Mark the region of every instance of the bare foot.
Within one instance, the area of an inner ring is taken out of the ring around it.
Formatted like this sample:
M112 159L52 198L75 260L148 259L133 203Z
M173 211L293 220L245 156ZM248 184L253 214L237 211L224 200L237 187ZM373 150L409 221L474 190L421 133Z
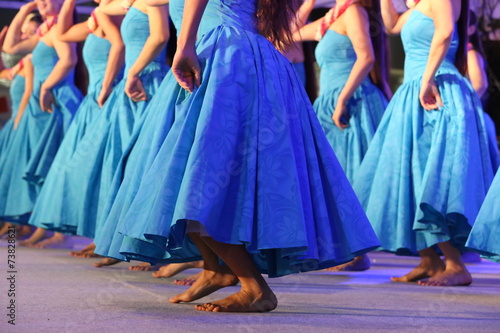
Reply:
M104 258L104 259L96 263L94 263L94 267L98 267L97 268L106 266L110 266L118 263L122 261L112 258Z
M64 234L58 233L53 233L55 234L51 237L37 243L29 245L30 247L35 248L60 248L72 246L73 243L69 240L71 239L66 238Z
M203 261L196 261L194 262L169 264L160 268L157 272L152 273L153 277L158 278L168 278L173 276L187 269L194 268L203 268Z
M5 222L2 227L1 229L0 227L0 238L1 238L6 235L7 235L9 231L9 227L13 226L12 225L11 223Z
M472 284L472 278L470 272L466 268L460 269L455 269L447 268L446 270L436 275L425 281L418 281L419 285L428 286L466 286Z
M236 293L218 301L202 304L204 305L196 305L195 308L200 311L221 312L265 312L274 310L277 306L278 303L275 294L268 288L263 293L252 293L243 289Z
M136 271L156 271L163 266L165 266L161 264L157 265L152 265L149 263L144 262L140 264L133 266L129 266L129 270Z
M238 283L238 279L228 267L221 266L218 272L203 270L200 276L187 291L169 299L170 303L190 302L208 295L220 289L228 286L232 286Z
M27 225L22 225L21 227L20 225L16 232L16 238L18 239L22 239L31 235L32 231L32 227Z
M69 255L80 258L86 258L103 257L99 255L94 253L94 251L96 247L95 243L91 243L83 249L78 251L73 251L69 252Z
M19 245L22 246L30 246L39 242L46 237L46 230L41 228L37 228L33 234L27 239L20 242Z
M416 267L406 275L399 277L391 277L391 281L396 282L413 282L430 277L436 276L438 274L445 271L445 263L441 259L433 261L432 263L427 262L427 263L422 262Z
M344 264L325 269L323 270L326 271L332 272L345 271L364 271L369 269L371 265L370 261L367 255L361 255L363 256L358 256L354 258L354 260Z
M174 280L174 284L179 285L188 286L192 286L201 275L201 272L200 272L193 275L183 279L179 280Z

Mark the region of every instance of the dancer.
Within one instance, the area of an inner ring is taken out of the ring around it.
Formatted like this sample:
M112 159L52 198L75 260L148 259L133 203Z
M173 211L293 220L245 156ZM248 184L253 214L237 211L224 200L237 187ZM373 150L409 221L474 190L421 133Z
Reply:
M164 121L143 128L141 135L149 135L152 148L144 162L147 166L138 188L131 187L135 197L116 231L128 236L123 240L120 252L128 258L152 262L187 262L203 258L205 267L200 277L187 291L170 299L173 303L194 301L226 286L241 282L241 290L225 299L196 306L197 310L245 312L270 311L277 307L277 299L259 272L265 272L271 277L304 271L316 270L347 262L379 244L319 124L305 92L290 62L276 50L291 42L290 21L296 9L296 1L187 0L172 70L185 92L172 80L168 82L173 92L164 99ZM126 174L122 186L134 182L134 174ZM200 22L203 11L211 14L205 19Z
M366 1L340 0L323 18L302 27L294 34L294 39L306 41L319 40L316 50L316 58L321 69L320 84L320 95L313 105L321 125L349 180L353 183L360 164L373 137L391 95L386 76L387 62L385 49L386 41L381 24L380 7L378 2ZM348 270L361 271L368 269L371 263L365 254L349 263L328 269L332 271ZM303 4L299 13L299 24L302 25L314 7L315 0L308 0ZM370 37L370 27L379 32Z
M74 45L59 40L53 28L57 23L57 16L61 7L61 2L54 0L42 0L37 2L39 12L45 20L36 35L21 41L21 23L34 7L31 3L23 7L15 17L7 34L5 42L7 47L6 51L12 50L21 53L29 50L36 44L32 54L32 61L34 73L33 90L27 106L17 130L18 134L13 137L8 151L0 162L0 197L6 198L0 202L0 215L2 219L25 223L34 205L42 179L26 172L30 165L38 165L37 170L47 170L65 132L82 98L81 94L73 83L73 69L77 61ZM29 243L37 242L44 236L44 232L35 233L30 239Z
M401 282L419 281L420 285L437 286L454 286L471 284L472 279L460 256L474 220L492 179L492 170L480 101L463 75L466 71L468 0L419 1L415 7L399 16L390 0L383 0L381 4L384 23L389 33L401 33L406 54L404 82L391 100L359 170L354 187L381 242L383 249L401 254L419 253L422 262L408 274L391 280ZM437 249L444 255L446 263L440 259Z
M121 20L112 21L108 16L98 12L98 8L94 11L86 22L73 25L73 13L75 9L75 0L65 0L58 19L59 23L56 31L60 39L66 42L76 42L85 41L83 56L90 78L87 90L87 95L80 105L72 124L59 149L48 174L54 174L58 177L58 170L66 165L71 158L76 148L88 129L92 128L93 122L100 113L100 109L110 94L118 76L121 80L121 72L124 61L123 57L124 47L118 26ZM54 200L50 186L43 186L40 197L48 195ZM51 237L37 244L36 247L44 247L54 242L57 238ZM111 1L107 0L99 4L104 6ZM33 210L37 212L37 204Z
M484 97L488 88L488 80L485 67L484 53L480 36L477 26L477 16L473 11L469 11L469 26L468 30L469 40L467 55L468 62L467 71L468 76L474 89L480 98ZM488 135L488 139L493 167L495 173L500 165L499 148L497 142L497 137L495 125L490 116L485 111L483 114Z
M121 26L121 33L125 46L125 76L115 88L90 128L74 149L69 160L52 171L50 179L46 180L43 190L30 220L30 224L80 235L94 239L100 212L107 199L112 200L111 183L113 175L120 166L121 158L135 128L142 118L148 104L168 70L166 63L165 48L169 36L168 25L168 6L155 7L147 6L143 0L135 0L128 9L123 9L121 1L113 1L101 7L98 12L111 15L126 14Z

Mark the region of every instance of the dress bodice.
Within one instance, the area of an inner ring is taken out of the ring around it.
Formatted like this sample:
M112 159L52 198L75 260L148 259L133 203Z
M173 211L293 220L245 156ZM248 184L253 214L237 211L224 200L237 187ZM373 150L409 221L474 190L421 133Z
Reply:
M421 78L425 70L429 56L431 44L435 30L434 24L432 19L421 12L414 9L403 28L401 34L402 39L405 52L404 80L405 82ZM455 28L450 46L445 57L438 70L437 74L442 73L459 73L454 64L459 41L457 29Z
M40 40L36 46L32 53L32 62L34 70L34 89L38 89L51 73L59 59L56 50L46 44L41 40ZM73 83L74 77L74 71L72 70L70 74L66 76L67 77L58 84L65 84L66 82Z
M328 29L324 36L319 42L316 48L315 53L318 64L321 68L320 79L320 86L321 92L344 85L348 78L357 59L357 57L351 41L348 36L340 34L330 29Z
M98 37L93 34L89 34L84 44L83 51L83 58L89 74L89 89L97 89L97 85L103 81L106 70L107 63L111 46L110 42L103 38Z
M121 32L124 44L125 44L125 66L126 64L125 72L127 73L130 68L135 62L142 50L150 34L149 19L148 15L134 7L131 7L126 14L121 26ZM156 68L161 68L166 66L166 47L156 56L156 58L147 65L145 69L149 69L153 70Z
M199 37L219 25L235 27L242 30L257 32L257 27L255 15L256 5L256 1L220 0L212 0L208 2L199 30Z

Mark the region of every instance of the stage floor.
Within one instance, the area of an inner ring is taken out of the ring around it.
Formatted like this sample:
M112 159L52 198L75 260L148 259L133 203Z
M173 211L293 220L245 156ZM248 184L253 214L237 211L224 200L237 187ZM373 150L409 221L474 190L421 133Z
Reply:
M365 272L326 273L322 272L308 273L267 280L279 299L279 306L274 312L262 314L212 313L194 311L192 304L169 304L168 298L184 291L186 287L173 285L174 278L164 279L153 278L150 272L134 272L128 270L128 262L98 269L91 265L99 259L79 259L68 256L68 249L41 250L17 247L15 260L16 326L9 325L7 316L9 303L8 291L7 242L2 239L0 246L4 273L0 279L2 307L0 332L170 332L243 332L247 333L314 332L500 332L500 265L484 260L480 263L468 265L474 277L473 285L466 287L423 287L416 284L390 283L390 276L403 275L418 263L418 258L398 257L384 253L371 253L372 268ZM199 301L213 301L235 292L239 287L228 287ZM175 278L182 278L193 274L197 270L187 270ZM74 238L78 248L84 245L82 238Z

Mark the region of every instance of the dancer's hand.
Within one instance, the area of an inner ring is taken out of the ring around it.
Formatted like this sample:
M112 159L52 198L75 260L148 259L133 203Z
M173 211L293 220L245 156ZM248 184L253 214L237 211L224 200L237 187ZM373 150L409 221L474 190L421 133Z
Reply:
M335 110L332 116L332 119L336 126L342 131L346 128L350 127L349 126L349 116L346 108L346 104L342 101L338 100Z
M138 75L129 75L126 82L125 87L125 92L129 98L131 98L133 102L145 101L147 100L147 96L142 82Z
M53 105L55 102L53 94L51 90L46 88L42 86L40 94L40 106L43 112L53 113Z
M199 60L193 47L186 50L178 50L175 55L173 60L172 69L174 75L180 86L190 92L193 92L195 87L199 87L201 83L201 68L199 62Z
M423 80L419 96L420 102L423 108L428 111L436 109L439 109L444 106L440 96L439 90L435 82L434 78L428 80Z
M98 106L102 108L104 104L108 98L111 93L111 89L107 89L103 87L97 99Z

